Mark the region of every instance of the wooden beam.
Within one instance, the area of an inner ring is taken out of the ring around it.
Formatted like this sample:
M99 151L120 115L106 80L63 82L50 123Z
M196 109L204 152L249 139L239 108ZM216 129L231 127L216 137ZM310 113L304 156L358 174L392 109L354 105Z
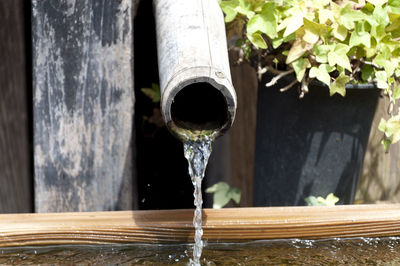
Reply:
M224 135L216 140L213 145L213 151L210 158L206 173L206 177L203 181L205 188L209 187L218 182L223 181L241 190L241 199L239 205L241 207L249 207L253 206L254 163L255 155L256 125L258 84L257 75L255 69L247 62L237 63L239 56L239 52L233 48L229 53L231 74L233 83L237 96L237 108L235 120L230 130ZM204 195L206 207L212 207L213 195L207 193ZM230 207L234 206L232 201L226 206Z
M382 96L378 101L375 114L370 133L362 170L358 184L356 194L355 201L368 204L375 203L400 203L400 144L398 143L391 145L388 153L385 152L381 141L383 137L383 133L377 129L382 118L389 119L390 117L387 111L390 102L387 96ZM395 111L400 106L394 106Z
M343 237L367 237L400 236L400 203L391 205L354 205L327 207L280 207L258 208L204 209L203 214L204 238L211 242L233 242L263 239L273 239L296 238L313 239ZM109 212L75 213L19 214L6 214L0 215L0 246L4 247L11 246L73 244L107 244L140 242L145 243L164 243L193 242L193 228L192 224L193 210L164 210L162 211L129 211Z
M238 52L234 50L230 52L230 61L233 83L236 90L238 100L237 107L237 111L235 121L230 131L230 141L232 182L232 186L240 188L242 193L240 207L249 207L253 206L254 165L255 155L256 131L257 102L258 86L259 86L255 69L249 63L245 62L239 64L236 63L239 57Z
M134 94L133 89L133 19L132 0L106 1L82 0L44 1L32 0L33 13L32 27L33 41L34 127L35 199L36 212L87 211L118 210L136 208L133 173L132 138Z
M33 208L31 156L31 150L29 144L29 125L28 95L27 91L29 83L26 78L30 76L27 72L26 62L29 55L26 54L25 35L25 21L30 19L24 15L24 0L15 0L13 1L0 1L0 88L1 92L0 101L0 213L11 212L31 212Z

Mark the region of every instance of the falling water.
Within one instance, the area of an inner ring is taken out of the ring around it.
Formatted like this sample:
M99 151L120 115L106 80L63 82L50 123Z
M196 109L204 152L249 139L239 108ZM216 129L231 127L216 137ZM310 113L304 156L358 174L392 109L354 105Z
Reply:
M195 138L191 137L184 141L184 155L188 162L189 173L194 187L194 204L196 208L194 214L193 223L195 230L195 241L192 260L190 260L190 265L200 265L200 258L202 253L203 245L202 237L203 233L202 224L202 205L203 201L202 199L201 184L204 177L206 167L211 153L213 140L214 140L217 133L213 132L206 135L197 135Z

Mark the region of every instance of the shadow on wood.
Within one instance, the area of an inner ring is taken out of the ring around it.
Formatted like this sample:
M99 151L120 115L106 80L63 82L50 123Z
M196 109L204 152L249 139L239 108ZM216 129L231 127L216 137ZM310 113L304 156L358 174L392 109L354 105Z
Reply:
M33 208L31 154L29 130L30 111L29 108L31 99L27 99L30 95L30 56L29 47L30 38L29 35L30 29L25 27L29 22L29 12L24 12L24 8L29 11L29 4L21 0L16 0L12 1L0 1L0 87L2 93L0 99L0 212L31 212Z

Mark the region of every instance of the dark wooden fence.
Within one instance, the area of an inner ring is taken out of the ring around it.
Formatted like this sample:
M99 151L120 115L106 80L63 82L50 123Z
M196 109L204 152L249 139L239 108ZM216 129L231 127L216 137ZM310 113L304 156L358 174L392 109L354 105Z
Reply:
M0 212L31 212L33 209L32 199L31 160L31 143L29 143L29 114L30 78L29 59L30 39L27 40L30 30L26 25L29 25L29 6L23 0L13 1L7 0L5 1L0 1L0 109Z

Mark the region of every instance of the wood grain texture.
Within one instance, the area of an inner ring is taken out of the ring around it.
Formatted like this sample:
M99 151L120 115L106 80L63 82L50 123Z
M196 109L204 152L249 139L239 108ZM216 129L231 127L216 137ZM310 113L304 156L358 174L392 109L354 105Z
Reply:
M253 206L253 190L254 168L256 133L257 100L258 86L257 76L255 69L246 62L239 64L236 63L238 59L238 53L235 51L230 51L230 57L231 73L233 82L237 95L238 100L237 107L237 111L235 121L230 131L230 144L231 160L232 186L240 188L242 192L240 206L245 207L249 207Z
M356 194L356 201L364 203L390 202L395 203L400 203L400 145L399 143L391 145L389 153L386 153L381 142L383 135L384 134L377 129L382 116L386 119L390 118L387 112L389 104L389 99L384 96L379 99L373 123L372 125L362 171L359 181Z
M33 204L30 158L31 160L28 138L28 120L26 72L24 24L25 22L23 0L6 0L0 2L0 87L1 91L0 104L0 212L32 212Z
M275 239L294 238L315 239L339 237L365 237L400 236L400 204L392 205L355 205L327 207L281 207L259 208L237 208L216 210L212 209L203 209L203 216L204 238L211 242L232 242L262 239ZM0 215L0 246L54 245L59 244L105 244L138 242L145 243L160 243L193 242L193 227L192 222L193 210L165 210L163 211L130 211L79 213L16 214L6 214Z
M238 51L233 49L229 51L230 65L230 69L233 83L237 96L237 107L235 120L230 130L224 135L216 140L213 144L213 150L207 168L205 180L203 180L205 188L210 187L216 183L222 181L241 190L241 199L239 205L241 207L253 207L253 191L254 169L256 129L258 81L255 69L248 62L237 63L238 59ZM204 195L206 207L212 207L213 195L207 193ZM233 207L234 204L232 200L226 207Z
M33 22L32 26L33 38L34 128L35 208L37 212L88 211L131 209L135 207L133 184L132 134L134 97L133 90L133 35L132 0L105 1L85 0L33 0Z

